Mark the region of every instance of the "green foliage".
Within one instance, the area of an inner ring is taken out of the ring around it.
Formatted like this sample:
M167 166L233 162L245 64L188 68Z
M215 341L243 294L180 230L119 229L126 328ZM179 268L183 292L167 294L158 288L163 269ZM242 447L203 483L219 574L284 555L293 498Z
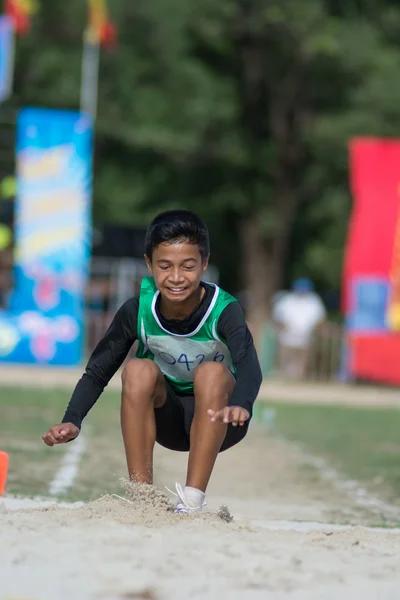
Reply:
M181 0L113 0L109 8L119 28L119 47L102 53L96 138L94 215L97 221L110 220L144 224L156 211L175 206L193 208L210 221L217 252L214 258L229 274L225 282L231 290L239 290L242 283L251 289L255 281L240 282L238 264L228 266L227 253L239 261L245 250L238 249L241 227L248 217L256 215L254 234L287 279L300 272L311 275L326 290L339 287L343 246L351 204L348 190L347 147L352 135L400 135L399 35L400 9L396 2L367 0L273 0L267 3L257 0L229 0L186 3ZM84 2L55 0L42 6L31 34L18 42L15 103L78 108L79 98L82 35L85 21ZM283 284L278 276L271 286ZM268 281L268 271L259 274Z

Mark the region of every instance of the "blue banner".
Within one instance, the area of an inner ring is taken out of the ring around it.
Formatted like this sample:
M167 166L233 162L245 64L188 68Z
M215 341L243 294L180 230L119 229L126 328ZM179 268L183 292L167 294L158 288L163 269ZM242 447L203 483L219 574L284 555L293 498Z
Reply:
M4 101L11 93L12 77L14 57L14 29L12 19L7 16L0 16L0 102Z
M17 191L15 239L15 288L8 313L0 312L0 361L62 365L78 365L83 359L84 297L89 268L91 240L91 179L92 157L92 124L89 117L75 112L40 109L24 109L19 115L17 137Z
M388 325L386 316L390 295L390 287L387 279L375 277L361 276L350 281L351 291L351 302L346 319L346 324L349 331L359 333L384 333L388 332Z

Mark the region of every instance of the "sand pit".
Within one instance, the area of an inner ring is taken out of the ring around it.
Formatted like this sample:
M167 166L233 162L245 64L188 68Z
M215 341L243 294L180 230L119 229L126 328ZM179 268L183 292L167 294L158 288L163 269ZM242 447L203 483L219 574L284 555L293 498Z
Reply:
M241 447L221 455L209 491L209 512L190 517L171 514L169 494L164 494L163 486L182 479L187 456L156 450L156 488L135 489L125 495L133 505L111 496L71 507L42 505L21 510L21 503L5 498L0 511L0 600L6 600L97 600L146 599L151 600L220 599L225 597L235 600L329 600L362 598L368 600L398 600L400 587L400 532L374 531L358 526L342 530L326 523L332 520L366 524L375 516L355 507L348 498L325 482L310 484L303 476L295 455L279 441L254 428L251 435ZM231 523L216 515L221 504L227 504L234 517ZM326 525L304 525L295 521L318 521Z

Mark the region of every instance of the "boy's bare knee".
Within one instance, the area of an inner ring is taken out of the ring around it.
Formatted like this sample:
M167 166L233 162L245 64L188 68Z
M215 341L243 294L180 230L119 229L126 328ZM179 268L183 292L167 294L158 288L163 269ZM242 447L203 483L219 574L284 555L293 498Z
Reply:
M153 361L148 359L136 359L136 358L129 361L123 370L121 378L122 380L123 389L140 387L140 389L146 388L153 389L155 386L160 373L159 369Z
M208 361L204 362L197 367L194 374L194 384L196 385L209 382L211 379L216 380L221 382L229 379L231 375L229 371L225 365L221 363Z
M235 385L235 379L226 366L220 363L210 362L204 362L196 369L194 377L194 388L196 405L201 404L202 408L217 410L224 408L227 404Z
M151 403L156 407L161 406L165 401L165 389L161 372L155 363L148 359L132 359L126 365L122 374L122 405L128 405L134 408L139 408Z

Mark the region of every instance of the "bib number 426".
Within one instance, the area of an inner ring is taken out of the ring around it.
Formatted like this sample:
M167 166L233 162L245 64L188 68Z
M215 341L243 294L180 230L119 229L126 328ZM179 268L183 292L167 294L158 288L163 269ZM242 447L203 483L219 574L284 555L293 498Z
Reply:
M177 359L172 355L168 353L163 352L159 354L159 355L162 360L168 364L172 366L177 363L186 365L186 369L190 372L196 369L207 357L203 354L199 354L192 360L185 354L181 354ZM212 360L215 362L223 363L225 359L225 355L218 352L217 351Z

